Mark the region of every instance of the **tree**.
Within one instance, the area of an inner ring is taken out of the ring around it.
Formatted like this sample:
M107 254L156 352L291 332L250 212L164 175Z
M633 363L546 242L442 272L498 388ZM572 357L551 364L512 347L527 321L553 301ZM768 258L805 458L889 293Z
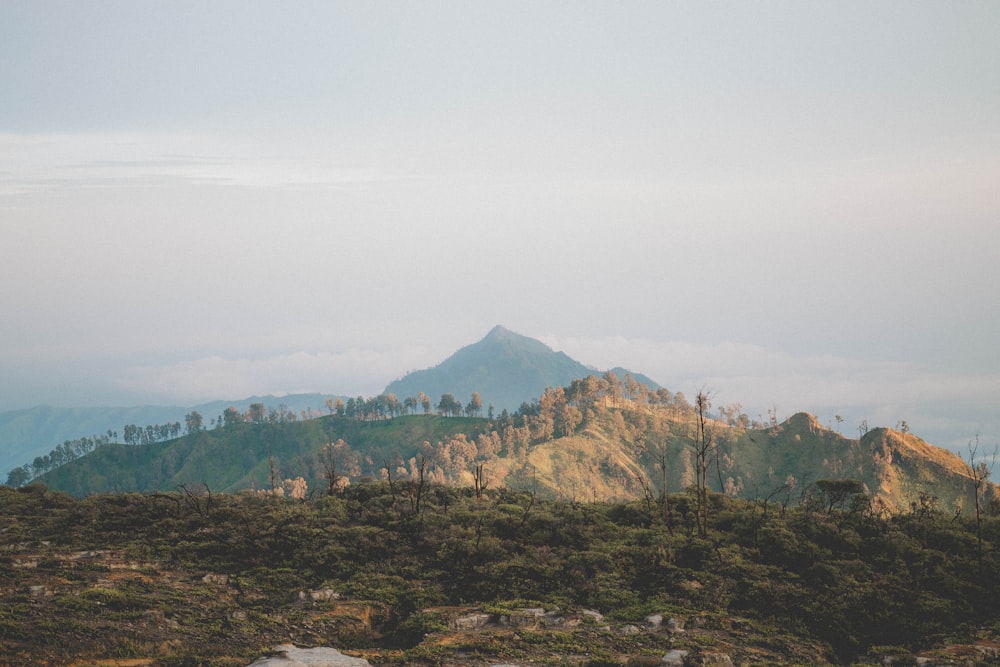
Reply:
M610 399L610 405L613 407L619 407L622 396L624 391L621 379L614 372L606 371L602 378L606 384L607 390L607 394Z
M482 400L480 394L477 392L472 392L471 398L466 407L466 416L475 417L481 416L482 412Z
M709 456L714 450L714 440L706 425L708 409L712 406L709 397L703 389L697 394L695 404L697 416L697 424L693 447L695 455L695 471L696 519L698 535L703 538L707 537L708 513L707 471L709 463Z
M417 397L409 396L403 400L403 406L404 414L416 413L416 410L418 403Z
M395 394L390 393L383 396L384 405L390 419L395 416L400 412L400 402Z
M669 501L669 497L667 492L668 462L667 437L664 437L661 443L652 450L650 450L657 468L659 469L660 475L662 514L665 526L670 530L672 529L671 514Z
M278 467L277 460L270 452L268 457L269 473L270 496L274 496L283 495L284 491L281 477L281 473Z
M430 397L421 390L418 394L417 398L422 408L424 414L429 414L432 406Z
M445 393L442 396L437 407L439 414L447 416L458 416L461 414L462 408L461 402L456 399L451 393Z
M259 425L265 423L267 416L267 412L263 403L251 403L247 412L247 421Z
M349 475L357 472L358 464L358 456L343 439L339 439L334 442L329 442L322 447L320 453L320 461L323 469L329 495L340 494L349 484Z
M202 415L197 411L192 411L185 416L185 424L186 434L192 435L202 431L203 421Z
M20 467L13 468L9 473L7 478L6 485L16 488L25 485L32 479L29 466L25 465Z
M982 529L985 499L984 494L988 478L990 477L999 452L995 448L989 461L977 461L979 446L979 438L978 433L974 440L968 444L968 454L974 493L977 533L977 554L980 571L982 567L983 545Z
M857 495L865 492L862 482L852 479L820 479L814 484L820 495L821 506L825 507L826 514L830 514L836 508L845 509L848 500Z
M485 489L487 485L484 474L484 463L476 463L474 466L473 473L475 493L477 500L481 500Z
M223 413L223 419L225 428L233 428L238 424L243 422L243 416L237 408L230 406L225 409Z

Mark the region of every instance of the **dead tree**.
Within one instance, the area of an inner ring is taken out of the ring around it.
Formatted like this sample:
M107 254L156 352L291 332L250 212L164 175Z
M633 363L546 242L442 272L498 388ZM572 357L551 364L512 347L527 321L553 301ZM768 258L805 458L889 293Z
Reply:
M982 534L984 510L985 492L987 481L991 474L999 452L995 448L990 457L989 461L976 461L979 448L979 438L978 433L974 440L969 442L969 463L974 494L974 504L976 517L977 537L977 558L980 571L982 570L983 548L983 539Z
M473 472L475 491L477 500L481 500L482 496L487 484L484 477L484 464L480 463L480 464L475 465Z
M707 537L708 527L708 491L707 476L710 457L714 449L714 443L712 435L707 426L707 412L711 405L709 397L706 392L702 390L697 395L695 404L697 419L696 432L693 444L695 459L696 481L695 485L696 505L696 524L699 537L703 538Z

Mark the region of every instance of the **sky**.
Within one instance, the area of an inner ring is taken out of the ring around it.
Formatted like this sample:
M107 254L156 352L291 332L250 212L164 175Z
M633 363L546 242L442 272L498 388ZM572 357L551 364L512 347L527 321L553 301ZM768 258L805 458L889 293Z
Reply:
M172 404L311 391L370 396L409 371L432 366L501 323L599 369L624 365L686 395L706 389L717 404L741 403L750 416L807 411L848 434L905 420L914 434L959 451L978 435L989 449L1000 443L1000 86L1000 4L985 2L322 2L6 0L0 4L0 412L47 404L62 406Z

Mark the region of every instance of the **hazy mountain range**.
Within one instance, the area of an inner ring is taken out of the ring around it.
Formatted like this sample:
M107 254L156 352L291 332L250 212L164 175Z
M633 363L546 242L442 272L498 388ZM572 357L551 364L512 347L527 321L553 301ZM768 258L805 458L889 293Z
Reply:
M396 403L361 397L348 398L343 405L317 394L276 399L286 408L267 417L242 408L269 398L195 406L205 414L203 428L183 437L166 438L146 445L109 444L41 472L40 482L77 495L111 491L150 491L197 485L228 492L266 488L298 478L313 491L324 489L333 475L354 479L394 476L469 487L477 480L490 486L529 489L554 498L589 500L635 499L689 488L695 476L691 448L698 438L696 411L682 394L674 394L643 376L618 369L605 375L535 341L496 326L484 339L460 350L434 368L412 373L385 388L400 400ZM819 480L852 480L885 508L908 509L913 503L932 502L952 512L970 508L975 501L970 468L962 458L904 431L875 428L857 438L847 437L802 412L780 423L773 415L768 424L754 421L726 406L707 413L714 450L708 473L711 488L726 495L797 502L809 496ZM402 401L423 392L436 403L440 394L451 393L464 403L474 390L484 398L482 411L437 415L432 407ZM88 412L37 411L54 424L61 418L94 417ZM134 419L145 413L110 410L105 418ZM219 417L232 404L231 420ZM492 404L494 417L483 416ZM324 448L337 442L336 452Z
M436 403L443 393L451 393L462 402L468 401L472 392L480 392L485 410L491 403L498 414L504 409L512 411L540 396L546 387L565 386L575 379L601 372L552 349L541 342L497 326L478 342L463 348L434 368L412 372L388 385L383 393L394 393L401 399L423 391ZM347 396L336 392L329 394L299 394L283 396L256 396L235 400L219 400L191 406L155 406L72 408L42 406L0 413L0 474L45 455L65 441L117 432L120 440L125 424L145 425L179 422L183 425L186 414L196 411L203 415L206 427L230 405L244 412L252 403L262 403L269 408L285 407L296 414L326 414L326 399ZM635 380L651 388L659 388L658 384L641 373L631 373ZM611 371L623 377L628 371L616 367Z

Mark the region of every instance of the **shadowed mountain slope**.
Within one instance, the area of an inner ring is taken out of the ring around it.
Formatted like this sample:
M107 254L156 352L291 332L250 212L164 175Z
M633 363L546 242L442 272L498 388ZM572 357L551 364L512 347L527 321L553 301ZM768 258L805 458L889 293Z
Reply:
M537 399L547 387L560 387L569 385L573 380L603 373L571 358L563 352L557 352L538 340L518 334L498 325L491 330L482 340L462 348L433 368L412 372L388 385L383 392L402 398L425 393L436 403L443 394L450 393L459 401L467 402L473 392L479 392L485 408L492 404L497 413L503 410L514 411L523 403ZM644 375L632 373L634 380L654 390L660 386ZM630 371L620 368L610 370L621 378Z

